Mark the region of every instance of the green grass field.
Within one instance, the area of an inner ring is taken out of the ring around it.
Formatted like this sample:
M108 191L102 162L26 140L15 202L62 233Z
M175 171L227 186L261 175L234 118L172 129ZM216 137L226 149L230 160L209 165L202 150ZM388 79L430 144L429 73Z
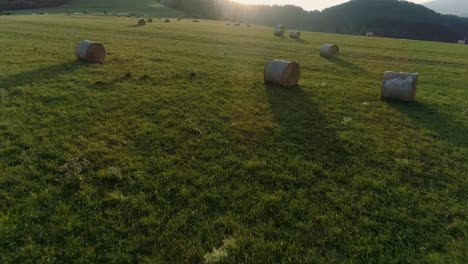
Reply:
M0 17L0 210L0 263L101 263L124 262L161 263L334 263L466 263L468 242L468 47L451 44L372 38L304 32L302 41L274 37L271 28L226 26L223 22L202 21L197 24L187 20L165 24L160 21L141 27L135 26L136 19L114 17L53 15ZM381 80L385 70L420 72L416 104L379 101ZM270 59L285 59L300 62L302 73L300 88L288 89L263 84L263 67ZM82 39L99 40L110 52L104 65L88 65L75 60L74 47ZM340 58L331 61L320 58L317 51L321 43L338 43L342 51Z
M162 16L177 17L182 15L182 13L176 10L164 6L160 4L155 0L74 0L59 7L25 10L17 10L11 11L15 14L29 15L33 13L40 14L38 13L61 14L68 12L75 13L81 13L86 10L89 13L103 14L105 9L109 15L115 14L124 15L131 14L145 16Z

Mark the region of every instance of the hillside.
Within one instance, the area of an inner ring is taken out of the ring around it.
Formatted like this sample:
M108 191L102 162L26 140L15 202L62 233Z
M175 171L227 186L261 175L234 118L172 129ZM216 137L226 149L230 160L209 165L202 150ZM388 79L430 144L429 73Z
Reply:
M454 42L468 35L468 19L464 19L452 16L442 15L421 5L415 4L410 2L394 0L354 0L349 2L323 10L319 21L323 27L329 31L335 31L341 33L362 32L371 31L375 33L379 36L414 39L439 41Z
M104 9L111 13L125 14L130 13L143 15L144 14L154 16L170 16L174 17L182 15L182 13L174 9L165 6L158 3L160 1L154 0L81 0L73 0L71 1L63 1L67 3L58 6L58 7L36 9L18 10L13 11L16 14L27 14L45 12L52 14L55 13L64 13L68 11L73 13L76 12L80 13L85 10L90 13L103 13Z
M0 8L10 10L28 9L37 8L41 8L54 7L62 5L67 2L72 1L70 0L0 0Z
M464 0L436 0L425 3L423 5L436 11L437 12L444 14L449 14L468 17L468 1Z
M33 263L465 263L468 222L468 138L468 47L454 44L305 32L300 40L275 37L271 27L226 26L226 22L185 20L136 26L135 18L108 16L84 16L49 15L0 17L0 47L0 72L0 260L2 264ZM380 96L383 73L388 70L420 73L415 103L382 102ZM273 59L293 60L301 65L300 87L288 89L263 83L264 64ZM91 65L77 61L74 52L77 43L84 39L100 40L110 53L104 65ZM339 59L327 60L319 57L318 50L322 43L337 43L342 50Z
M335 33L350 34L364 34L370 30L378 36L387 37L437 41L454 43L468 35L468 20L454 16L442 15L424 6L405 1L393 0L355 0L320 11L308 12L299 7L293 6L258 6L237 4L227 0L214 2L204 1L204 3L211 3L211 5L192 5L191 3L204 0L183 1L173 0L164 0L164 3L194 15L209 14L209 17L215 17L235 21L241 21L272 26L279 24L285 25L289 28Z
M79 12L102 13L104 9L111 13L124 14L128 13L153 16L180 16L184 14L203 18L249 22L251 23L272 26L279 24L283 24L290 28L314 31L348 34L364 34L369 31L374 32L376 36L385 37L437 41L453 43L468 36L468 19L449 15L442 15L424 6L405 1L393 0L354 0L321 11L308 12L299 7L291 6L262 6L244 5L226 0L213 1L205 0L189 0L185 1L173 0L137 0L133 1L121 0L74 0L56 8L48 9L15 11L14 14L28 14L42 12L52 13ZM462 10L466 2L457 2L456 8ZM443 2L447 6L452 6L451 2ZM49 0L54 2L63 0Z

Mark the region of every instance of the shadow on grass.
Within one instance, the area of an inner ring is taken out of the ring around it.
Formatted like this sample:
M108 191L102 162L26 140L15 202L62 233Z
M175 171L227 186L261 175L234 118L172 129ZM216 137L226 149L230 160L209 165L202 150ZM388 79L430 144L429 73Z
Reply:
M143 27L147 25L142 25L136 24L134 25L130 25L127 27L133 27L131 28L136 27Z
M317 105L304 91L300 86L293 88L284 88L270 84L266 84L265 86L270 106L275 120L281 126L281 132L280 134L281 140L285 140L293 144L300 150L302 155L314 156L318 155L329 162L342 162L346 156L345 151L338 139L337 133L332 126L325 115L321 112Z
M348 69L354 72L367 73L367 72L368 71L360 66L348 61L344 60L341 58L334 58L329 60L337 65L337 66Z
M437 134L437 136L445 140L451 144L462 147L468 147L468 127L460 122L453 119L453 117L444 113L440 112L436 109L424 103L415 103L391 102L392 106L394 107L422 125L425 128Z
M309 44L309 42L303 39L292 39L299 43L304 44Z
M24 85L30 83L37 82L38 80L51 79L59 75L70 73L75 71L86 64L86 63L76 60L71 61L60 64L50 66L30 71L20 73L15 75L0 77L0 87L10 89L15 87Z

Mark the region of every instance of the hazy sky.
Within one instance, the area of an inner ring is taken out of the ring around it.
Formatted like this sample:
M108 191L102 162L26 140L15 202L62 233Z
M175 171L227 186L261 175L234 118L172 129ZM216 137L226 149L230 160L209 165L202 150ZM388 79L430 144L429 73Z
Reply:
M302 6L305 10L318 10L349 1L350 0L234 0L241 3L256 4L280 5L289 4L293 4L298 6ZM431 0L409 0L412 2L419 3L423 3Z

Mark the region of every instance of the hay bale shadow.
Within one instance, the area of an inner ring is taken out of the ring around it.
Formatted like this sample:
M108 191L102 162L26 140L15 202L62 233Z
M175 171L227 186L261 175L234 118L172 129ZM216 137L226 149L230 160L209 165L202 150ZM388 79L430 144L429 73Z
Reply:
M301 155L319 157L325 161L334 163L337 162L347 162L343 159L345 150L341 144L337 133L328 119L320 110L317 103L312 100L300 85L290 88L286 88L271 84L265 84L265 88L272 113L275 120L280 126L282 131L280 136L281 140L285 140L291 143L300 151Z
M348 69L354 72L367 73L368 73L368 71L362 67L356 64L338 57L336 58L327 59L331 62L335 63L336 66Z
M456 119L452 116L445 113L441 112L436 108L424 103L417 102L411 103L396 101L388 101L388 103L418 123L424 128L435 133L437 136L453 145L461 147L468 147L468 127L464 124Z
M303 39L299 38L300 39L292 39L299 43L304 44L309 44L311 43Z
M52 79L60 75L69 74L77 70L82 67L85 67L88 63L77 60L67 62L63 63L42 68L30 71L24 72L10 76L0 77L0 87L8 89L34 82L43 79Z

